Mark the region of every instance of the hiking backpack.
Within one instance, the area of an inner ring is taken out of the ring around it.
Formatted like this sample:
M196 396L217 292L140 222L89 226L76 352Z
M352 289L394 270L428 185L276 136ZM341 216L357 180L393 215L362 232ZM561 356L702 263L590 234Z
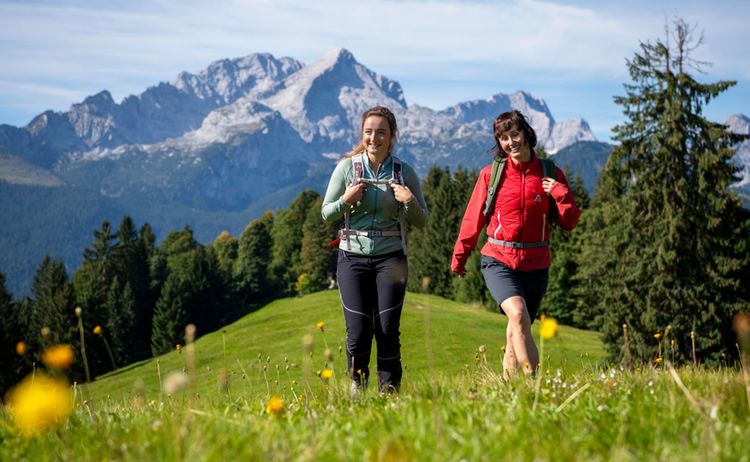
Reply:
M369 179L364 177L364 172L365 152L352 157L353 175L351 186L364 182L370 184L393 184L404 185L402 170L402 162L396 157L392 155L392 168L391 179L387 180ZM350 250L350 236L382 237L391 236L401 236L403 251L406 256L407 252L403 210L399 212L399 231L368 231L354 230L350 229L349 210L344 213L344 228L339 231L340 239L346 241L347 250Z
M500 181L506 165L507 157L501 158L496 156L493 162L491 175L485 205L483 211L484 217L489 217L494 208L494 203L497 192L500 186ZM557 179L557 170L553 161L549 159L540 159L543 170L543 177L548 177ZM556 205L551 195L547 194L549 201L549 216L551 225L557 225L558 213Z

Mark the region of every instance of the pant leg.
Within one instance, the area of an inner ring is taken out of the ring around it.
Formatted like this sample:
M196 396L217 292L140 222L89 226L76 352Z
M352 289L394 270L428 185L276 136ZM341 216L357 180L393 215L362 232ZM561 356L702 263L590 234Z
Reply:
M400 252L376 260L377 272L377 294L378 306L374 324L377 347L378 382L381 391L398 390L402 376L402 368L400 354L400 322L408 275L407 259L404 253Z
M375 288L375 272L369 267L368 258L340 250L337 265L337 278L346 326L346 337L347 361L350 374L353 380L359 383L366 381L369 376L369 362L371 353L373 334L373 315L377 305L377 292Z

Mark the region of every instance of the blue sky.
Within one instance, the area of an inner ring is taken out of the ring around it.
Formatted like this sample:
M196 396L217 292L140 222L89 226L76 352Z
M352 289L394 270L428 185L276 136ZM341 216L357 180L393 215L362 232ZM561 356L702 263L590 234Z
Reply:
M750 112L750 1L645 0L614 2L588 0L568 1L509 0L505 1L409 0L332 1L250 0L173 0L114 2L87 0L0 0L0 123L21 126L46 109L64 111L87 96L107 88L118 102L164 80L172 82L180 71L198 72L214 60L267 52L311 63L333 48L347 47L363 65L401 83L408 103L442 109L459 102L523 90L545 100L558 121L580 116L587 120L600 140L608 141L613 126L623 121L621 109L613 103L612 96L624 94L623 84L630 81L625 63L638 48L638 42L663 38L665 21L678 15L704 33L704 43L696 52L696 58L714 63L699 78L704 81L737 80L738 84L710 104L704 113L718 122L733 114Z

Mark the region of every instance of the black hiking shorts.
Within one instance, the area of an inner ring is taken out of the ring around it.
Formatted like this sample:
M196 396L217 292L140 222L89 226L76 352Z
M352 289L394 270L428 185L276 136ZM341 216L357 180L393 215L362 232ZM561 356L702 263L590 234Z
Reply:
M539 307L547 288L549 273L549 268L525 272L513 270L505 264L494 258L482 255L481 260L481 270L487 287L499 307L503 301L513 296L521 296L525 301L529 316L532 324L537 315Z

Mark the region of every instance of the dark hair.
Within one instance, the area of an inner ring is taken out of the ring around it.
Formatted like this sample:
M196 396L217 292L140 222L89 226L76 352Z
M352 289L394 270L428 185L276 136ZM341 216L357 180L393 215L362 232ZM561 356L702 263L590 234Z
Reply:
M525 140L532 150L537 144L537 137L535 132L528 122L525 116L519 110L512 110L500 114L495 120L493 124L493 134L495 141L495 145L486 152L498 157L507 157L507 154L502 149L499 142L499 136L504 132L514 128L519 129L523 132Z
M395 115L391 110L383 106L376 106L369 109L363 113L360 128L360 134L363 129L365 121L372 116L377 116L385 118L388 122L391 133L391 143L389 149L389 154L394 148L398 134L398 129ZM365 147L360 141L355 148L344 156L344 158L351 157L365 151Z

